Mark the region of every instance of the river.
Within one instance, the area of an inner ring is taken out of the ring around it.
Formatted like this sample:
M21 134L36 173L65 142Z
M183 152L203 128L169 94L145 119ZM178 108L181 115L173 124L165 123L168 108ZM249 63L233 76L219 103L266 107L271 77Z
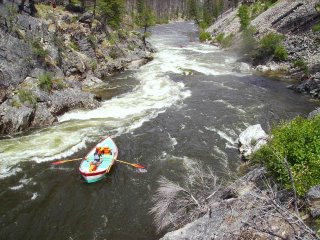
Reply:
M233 70L238 63L235 55L220 50L214 46L198 43L196 26L191 23L174 23L153 28L150 40L157 50L154 60L137 70L121 73L107 79L109 85L102 93L103 101L102 106L94 110L73 111L60 117L58 123L50 127L38 129L10 138L0 140L0 239L157 239L158 237L152 224L152 217L148 212L151 206L151 199L157 187L156 181L161 175L173 180L179 181L197 161L212 168L223 177L226 172L234 173L240 162L237 150L237 135L249 125L260 123L266 130L281 119L289 119L297 115L305 115L316 107L317 103L286 88L286 84L277 80L254 75L250 72L238 73ZM99 141L107 135L112 135L119 149L119 159L144 165L149 172L142 173L129 166L117 163L105 180L92 184L86 184L80 178L78 170L79 162L73 162L57 166L50 165L50 161L63 158L71 159L81 157Z

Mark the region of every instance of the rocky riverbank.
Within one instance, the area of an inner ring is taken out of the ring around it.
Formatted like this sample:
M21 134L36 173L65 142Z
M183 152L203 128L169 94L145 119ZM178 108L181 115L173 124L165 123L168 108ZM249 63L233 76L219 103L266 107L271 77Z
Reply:
M276 61L273 57L267 58L265 62L261 63L253 61L245 57L253 66L258 72L269 73L276 72L288 79L292 80L296 84L289 86L296 91L309 94L316 98L320 98L320 32L311 29L320 22L320 14L315 7L318 1L314 0L306 1L294 0L296 1L285 0L281 0L251 20L251 25L256 31L253 37L258 41L268 33L272 32L284 35L283 44L288 54L286 60L282 61ZM242 39L241 25L238 15L238 8L225 12L208 30L214 40L221 32L226 36L233 36L233 43L232 50L239 50Z
M218 189L212 193L207 204L207 211L203 216L179 229L168 233L164 235L163 240L192 239L274 239L319 239L315 232L308 227L303 220L309 217L308 213L314 218L319 217L320 213L319 207L320 197L319 186L312 187L307 195L306 200L303 204L305 211L307 206L309 210L298 214L294 213L293 206L293 192L286 190L281 190L273 181L266 169L257 165L253 166L245 165L249 172L244 176L239 178L230 184L226 188ZM254 152L267 142L268 136L258 123L258 125L250 126L239 135L239 151L244 158L248 158L250 154ZM311 115L317 115L319 112L313 112Z
M90 12L80 13L67 12L61 5L54 9L49 5L36 5L37 11L36 17L32 17L27 13L17 14L17 7L5 2L0 8L0 134L11 134L23 131L33 127L38 127L52 124L57 121L58 116L70 110L77 108L98 108L100 98L90 91L95 88L107 88L107 83L101 79L113 73L136 68L151 60L153 50L149 44L144 45L140 32L121 30L115 31L93 18Z

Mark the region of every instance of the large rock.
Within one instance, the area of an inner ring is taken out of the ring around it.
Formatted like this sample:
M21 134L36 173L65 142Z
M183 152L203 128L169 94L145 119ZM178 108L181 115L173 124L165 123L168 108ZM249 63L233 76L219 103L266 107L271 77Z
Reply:
M262 146L267 143L268 136L262 128L260 124L256 124L258 125L254 125L250 126L244 131L239 135L239 140L238 138L239 146L239 150L242 156L246 159L254 152L256 151Z
M80 89L76 89L68 88L61 91L58 91L54 92L50 98L51 100L49 111L55 116L60 115L70 110L77 108L81 108L92 109L97 107L101 105L100 104L97 100L94 99L94 95L90 93L84 92L83 93Z
M265 171L262 167L254 170L243 177L237 180L221 193L216 193L217 197L208 203L210 209L207 214L177 230L165 234L161 239L164 240L200 240L224 239L228 240L239 239L277 239L276 235L281 236L281 239L295 239L297 232L302 239L317 239L305 231L302 226L293 214L288 214L288 210L282 212L273 206L268 195L268 191L261 190L257 188L257 184L261 179L265 179Z
M0 106L0 133L3 134L11 134L16 132L20 132L27 129L29 127L34 116L34 109L22 105L19 108L11 106L8 101L7 101Z
M318 108L316 109L310 113L309 112L308 119L311 119L315 117L320 115L320 108Z
M319 185L312 187L307 194L307 200L309 205L310 211L311 216L315 218L320 216L320 185Z
M32 126L37 127L51 125L55 122L57 121L57 117L53 116L49 110L47 104L48 103L38 103L36 107L34 119L32 123Z

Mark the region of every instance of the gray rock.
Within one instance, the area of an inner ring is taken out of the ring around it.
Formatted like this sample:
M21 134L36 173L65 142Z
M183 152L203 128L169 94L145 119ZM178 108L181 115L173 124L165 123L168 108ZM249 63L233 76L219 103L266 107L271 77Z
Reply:
M11 106L8 101L7 101L0 106L0 133L3 134L11 134L17 132L19 132L25 130L29 127L34 116L34 109L30 108L27 107L22 105L22 106L18 108L14 107Z
M320 108L318 108L316 109L310 113L309 112L308 119L311 119L315 117L320 115Z
M296 232L303 232L301 225L286 221L272 206L268 200L266 191L260 190L255 186L255 181L265 178L264 174L265 170L260 168L248 173L249 177L245 176L237 180L228 187L231 198L217 198L209 202L209 210L207 214L177 230L165 234L161 239L164 240L198 240L227 239L225 240L242 239L256 239L274 239L272 236L257 229L266 229L280 236L284 239L294 239ZM304 239L316 239L306 233L301 236ZM257 230L251 227L256 224ZM263 219L261 222L259 219Z
M34 119L32 122L32 126L37 127L51 125L58 120L57 119L57 118L51 114L46 103L38 103L36 106L35 114Z
M52 94L50 98L51 103L50 101L49 111L55 116L60 115L70 110L77 108L82 108L91 109L100 106L100 103L96 100L94 99L94 95L90 93L84 92L83 93L80 89L76 89L68 88L66 89L61 90L63 91L57 91Z
M268 136L262 128L260 124L250 126L244 131L239 135L239 140L238 138L239 144L239 150L242 156L246 159L254 152L258 150L262 146L267 143Z
M93 15L89 12L86 12L80 16L79 21L79 22L89 24L93 21L92 20Z
M315 218L320 216L320 185L318 185L313 187L308 191L307 196L307 201L309 205L311 216Z

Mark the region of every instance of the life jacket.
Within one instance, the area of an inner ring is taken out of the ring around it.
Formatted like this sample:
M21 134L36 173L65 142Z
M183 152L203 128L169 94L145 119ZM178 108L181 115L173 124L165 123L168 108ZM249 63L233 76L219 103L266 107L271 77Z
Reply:
M102 147L100 148L96 148L96 152L97 151L99 155L103 154L104 150L104 148Z
M109 147L105 147L104 150L104 154L109 155L111 154L111 149Z
M90 164L89 171L92 172L96 170L97 168L97 167L92 161Z

